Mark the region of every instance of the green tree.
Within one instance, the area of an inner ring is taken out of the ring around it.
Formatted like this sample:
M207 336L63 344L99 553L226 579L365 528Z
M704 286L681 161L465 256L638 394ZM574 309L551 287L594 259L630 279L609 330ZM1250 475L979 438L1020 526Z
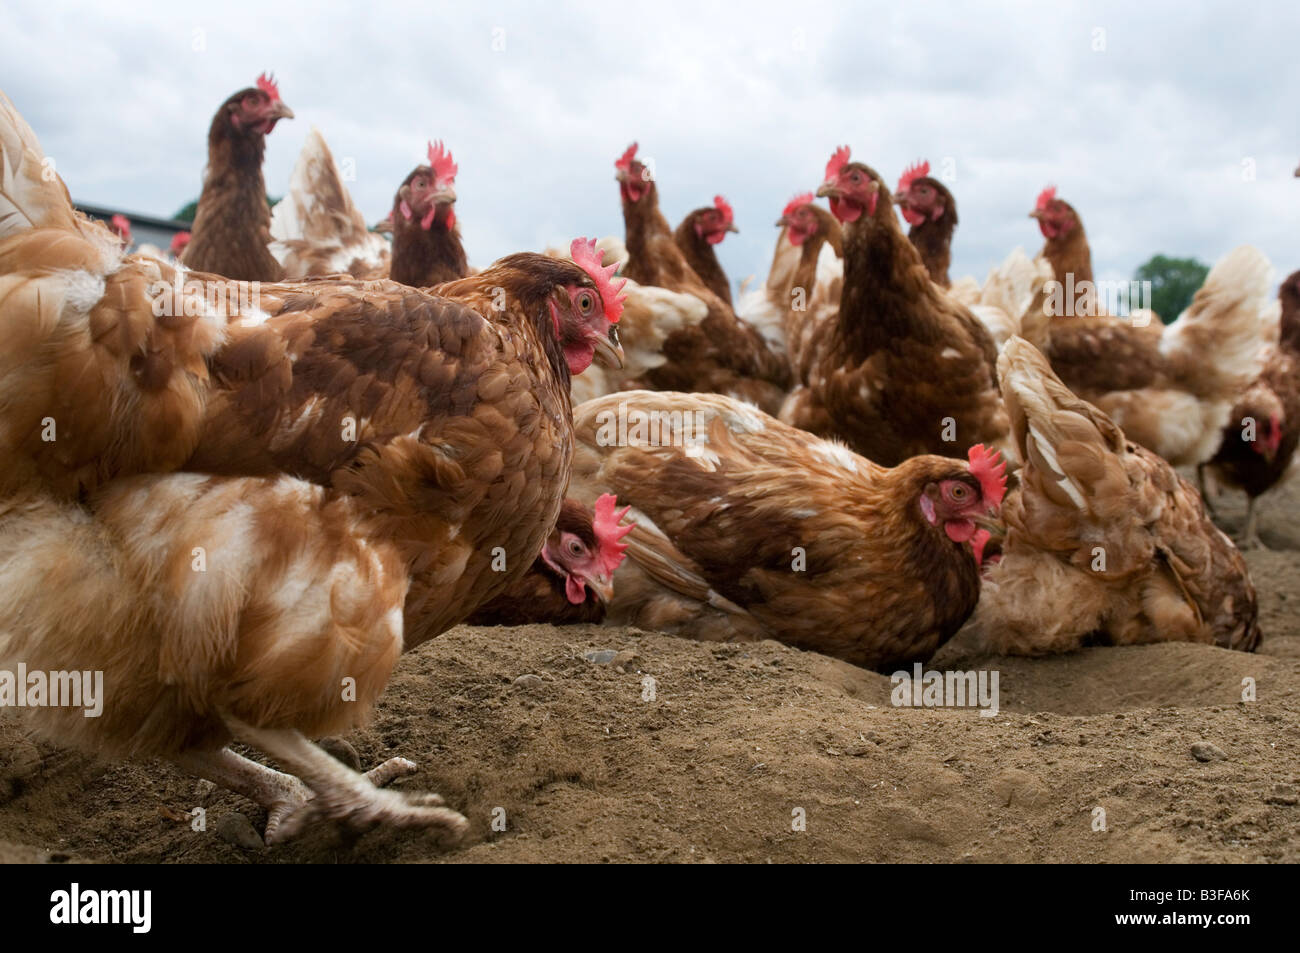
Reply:
M195 199L183 206L173 217L177 220L193 223L196 214L198 199ZM269 195L267 197L268 206L272 208L280 201L280 197L273 197Z
M1209 271L1208 266L1192 258L1172 258L1158 254L1138 268L1134 278L1139 281L1150 281L1152 288L1151 307L1167 325L1175 320L1190 303L1195 293L1202 285Z

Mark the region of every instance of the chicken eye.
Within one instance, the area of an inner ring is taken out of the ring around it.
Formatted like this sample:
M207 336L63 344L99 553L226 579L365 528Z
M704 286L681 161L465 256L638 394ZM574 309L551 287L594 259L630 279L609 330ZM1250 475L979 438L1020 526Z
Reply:
M861 181L862 177L861 173L854 171L851 175L851 179L854 183L858 183Z
M583 552L583 547L578 541L574 540L569 542L568 549L571 556L580 556Z
M956 501L965 501L969 496L971 491L965 484L959 483L955 483L950 488L949 492L951 497Z
M593 292L584 290L579 292L575 300L577 306L581 314L586 315L590 314L595 308L595 296Z

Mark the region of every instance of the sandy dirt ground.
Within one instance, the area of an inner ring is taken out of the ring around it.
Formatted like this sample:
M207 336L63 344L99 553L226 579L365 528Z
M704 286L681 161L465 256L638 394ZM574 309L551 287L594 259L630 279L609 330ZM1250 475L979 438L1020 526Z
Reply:
M893 707L888 677L771 642L748 645L701 644L629 630L593 627L458 628L403 658L369 728L349 738L366 767L399 753L420 763L421 772L400 786L438 792L471 819L471 833L453 848L431 835L378 830L357 838L319 827L291 844L266 849L255 836L266 816L250 803L158 763L108 764L31 740L11 724L0 724L0 861L267 862L807 862L1297 862L1300 852L1300 489L1295 484L1266 500L1262 535L1271 550L1248 553L1266 638L1258 655L1187 644L1092 649L1044 660L977 657L954 638L928 667L998 670L1002 713ZM1220 499L1220 525L1233 534L1243 525L1243 500L1231 493ZM206 831L193 831L187 812L204 807ZM1241 701L1246 678L1257 685L1257 701ZM1200 742L1215 746L1209 761L1192 756Z

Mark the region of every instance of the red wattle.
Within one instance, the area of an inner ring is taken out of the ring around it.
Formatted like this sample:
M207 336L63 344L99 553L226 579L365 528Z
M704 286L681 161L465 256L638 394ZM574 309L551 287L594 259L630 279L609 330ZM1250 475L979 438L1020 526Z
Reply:
M566 596L569 602L576 605L585 602L586 598L586 588L584 583L572 575L566 575Z
M977 528L973 522L968 520L945 521L944 529L949 538L957 542L966 542L974 536Z
M856 203L842 198L832 198L830 202L832 212L843 225L856 221L862 214L864 208Z
M918 226L925 222L925 216L921 213L915 211L905 207L901 209L902 215L906 222L912 226Z

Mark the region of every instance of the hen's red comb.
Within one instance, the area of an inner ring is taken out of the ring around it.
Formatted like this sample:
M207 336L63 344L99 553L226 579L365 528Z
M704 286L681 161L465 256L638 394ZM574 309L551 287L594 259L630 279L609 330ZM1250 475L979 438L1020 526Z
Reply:
M813 203L814 199L813 193L808 192L794 196L783 209L782 217L787 217L791 215L799 208Z
M714 205L723 218L726 224L731 224L734 220L734 216L732 206L727 202L723 196L717 195L714 199Z
M129 219L121 213L116 213L111 218L111 224L125 236L129 235L131 231Z
M186 248L192 237L190 231L182 231L175 234L172 239L169 248L170 253L174 256L179 256L182 251Z
M273 101L281 99L277 84L274 79L273 75L265 72L258 77L256 83L257 87L267 94Z
M828 181L836 177L843 167L848 163L850 156L850 148L846 145L838 148L833 154L827 164L824 179Z
M919 161L908 167L899 179L896 192L906 192L915 181L920 178L929 176L930 168L928 161Z
M440 139L437 143L429 142L428 147L428 156L435 180L435 188L442 188L453 185L459 167L454 163L452 155L449 150L445 150L443 144Z
M617 500L615 495L607 493L601 495L594 504L593 530L598 544L597 563L604 572L611 576L623 561L628 544L621 542L622 538L632 531L635 525L631 523L625 526L620 525L620 521L630 512L631 506L625 507L621 512L616 510Z
M637 143L633 142L615 163L615 167L625 172L630 170L631 163L635 158L638 147Z
M1054 199L1057 191L1055 185L1048 185L1038 196L1036 202L1036 210L1041 211L1045 210L1050 202Z
M1006 490L1006 463L998 451L988 449L983 444L976 444L969 449L968 456L970 471L979 481L985 499L996 505L1000 505Z
M610 280L618 268L617 264L606 266L602 265L601 253L596 249L596 241L583 238L573 239L570 251L572 260L588 274L595 284L602 299L606 319L611 323L617 323L621 316L627 295L622 292L628 280L624 277L616 282Z

